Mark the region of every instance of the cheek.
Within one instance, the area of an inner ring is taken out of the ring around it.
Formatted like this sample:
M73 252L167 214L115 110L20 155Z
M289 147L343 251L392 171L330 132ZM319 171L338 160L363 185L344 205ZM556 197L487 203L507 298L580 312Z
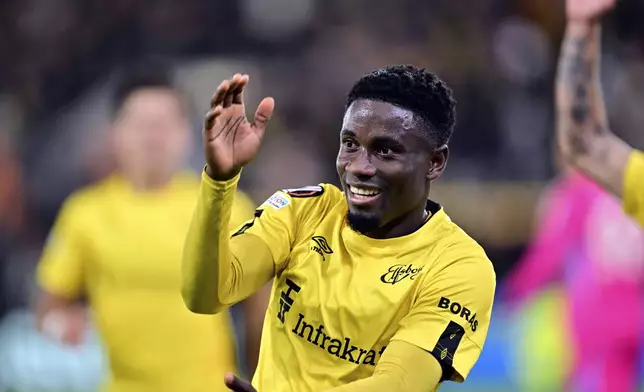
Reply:
M340 151L337 156L336 159L336 170L341 177L345 170L348 162L344 154Z
M423 193L426 186L426 177L424 172L421 172L415 168L410 168L408 169L402 169L396 173L395 177L393 177L398 185L396 188L396 198L399 200L397 208L404 209L408 208L408 207L417 203L421 193Z
M141 144L139 135L127 129L125 129L119 136L116 140L116 145L119 150L126 153L130 153L135 150L139 149Z

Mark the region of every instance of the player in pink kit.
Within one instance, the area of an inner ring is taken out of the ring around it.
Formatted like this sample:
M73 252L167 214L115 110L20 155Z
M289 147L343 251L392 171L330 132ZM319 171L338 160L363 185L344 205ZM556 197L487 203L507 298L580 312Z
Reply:
M550 281L558 278L562 282L567 302L567 312L573 351L573 370L566 391L601 392L630 392L636 390L644 303L642 299L643 283L644 235L641 228L623 213L620 201L580 174L570 171L563 174L546 193L542 205L539 227L526 255L507 282L506 293L511 301L521 301ZM641 179L636 169L627 169L629 159L637 164L639 158L630 159L633 149L610 133L599 81L600 31L599 19L615 6L616 0L566 0L567 25L560 55L556 86L556 113L559 147L571 164L586 173L616 195L633 193L634 184ZM625 201L626 210L635 216L638 198L634 196Z
M544 195L540 207L540 221L534 238L526 253L506 282L505 294L516 305L555 279L561 280L566 297L568 320L573 352L573 369L566 391L593 392L635 392L638 378L641 325L643 318L642 301L644 253L644 232L632 219L623 213L619 200L580 174L569 171L556 181Z

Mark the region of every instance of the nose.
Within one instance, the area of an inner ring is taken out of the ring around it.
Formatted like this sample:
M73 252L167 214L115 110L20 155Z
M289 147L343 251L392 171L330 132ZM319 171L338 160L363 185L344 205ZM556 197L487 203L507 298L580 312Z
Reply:
M375 176L376 172L376 167L372 164L370 156L365 149L361 149L358 153L353 155L346 167L346 171L354 176L359 179L367 179Z

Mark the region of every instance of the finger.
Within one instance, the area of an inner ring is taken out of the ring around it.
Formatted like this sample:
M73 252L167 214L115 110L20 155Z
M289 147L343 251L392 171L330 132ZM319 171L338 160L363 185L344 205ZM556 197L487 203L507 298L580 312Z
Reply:
M233 384L234 382L234 378L235 378L234 374L230 373L226 373L224 377L224 382L226 386L229 386Z
M223 105L224 98L230 87L230 82L227 80L223 80L225 81L222 81L217 89L213 95L211 99L211 103L210 107L213 108L219 105Z
M205 117L204 122L204 127L207 131L213 128L216 118L222 113L223 109L221 105L215 107L208 111Z
M273 114L274 110L275 103L273 97L267 97L262 100L259 105L254 116L253 127L259 132L261 132L259 136L263 136L263 132L264 132L267 124L270 120Z
M257 392L251 384L251 383L238 377L231 373L227 373L224 378L225 385L231 390L237 392Z
M223 103L224 108L226 108L232 105L233 101L233 93L237 88L238 85L241 78L241 74L236 74L231 78L230 83L230 87L227 92L224 98L224 105Z
M249 79L248 75L242 75L239 82L236 87L234 91L232 91L233 99L233 104L243 104L243 91L245 87L248 83Z

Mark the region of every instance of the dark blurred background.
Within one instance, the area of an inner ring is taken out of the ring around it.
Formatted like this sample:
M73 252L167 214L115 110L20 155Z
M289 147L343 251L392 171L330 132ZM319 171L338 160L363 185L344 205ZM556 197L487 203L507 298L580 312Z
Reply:
M276 98L277 110L259 158L247 169L242 186L259 203L276 189L324 182L337 183L334 165L345 95L354 80L366 72L388 64L411 63L438 73L453 89L458 102L458 118L447 174L434 186L432 198L442 203L451 217L483 245L496 266L500 284L520 255L531 233L536 201L547 182L556 174L553 153L553 85L556 62L564 27L563 0L353 0L136 1L129 0L1 0L0 5L0 267L0 384L0 388L27 392L52 390L91 391L103 368L99 341L92 341L80 349L65 349L40 338L28 321L34 293L33 270L52 223L64 198L77 188L103 177L113 169L113 157L106 147L107 95L116 70L150 56L171 60L180 83L194 100L195 138L212 92L220 80L238 72L250 73L249 107L267 94ZM559 390L566 371L566 331L559 319L563 304L556 283L528 303L519 315L508 315L499 302L484 354L467 385L450 387L456 390ZM611 123L615 132L636 146L644 146L644 112L640 108L644 98L644 1L623 0L605 22L602 72ZM196 148L191 164L196 171L202 166L201 152ZM24 374L2 372L10 361L14 370L18 361ZM33 380L34 371L43 380L35 390Z

